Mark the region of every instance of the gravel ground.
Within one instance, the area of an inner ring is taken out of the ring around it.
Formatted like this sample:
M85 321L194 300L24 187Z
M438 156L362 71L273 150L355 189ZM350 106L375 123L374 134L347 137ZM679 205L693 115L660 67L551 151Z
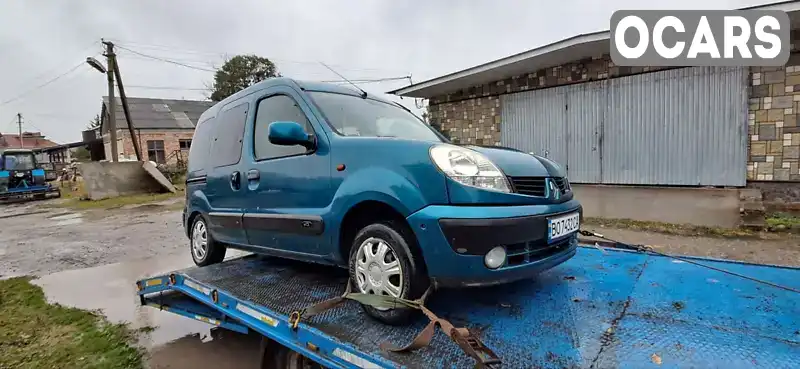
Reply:
M182 232L180 211L176 211L170 202L109 210L92 210L78 211L60 208L47 208L45 201L13 205L0 205L0 277L19 275L44 275L65 270L78 269L162 255L173 255L188 247L186 238ZM609 237L623 242L652 245L660 252L739 260L759 263L800 266L800 237L788 235L783 239L772 240L677 236L651 232L603 227L589 227Z
M166 207L150 205L127 209L78 211L56 208L45 208L42 202L11 205L0 205L0 277L20 275L44 275L64 270L84 268L159 255L173 254L188 246L186 237L182 232L180 211L165 211Z

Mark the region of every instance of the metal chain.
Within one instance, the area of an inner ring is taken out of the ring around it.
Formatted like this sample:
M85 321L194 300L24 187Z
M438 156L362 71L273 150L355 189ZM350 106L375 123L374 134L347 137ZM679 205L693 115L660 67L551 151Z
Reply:
M781 285L768 281L738 273L697 262L689 258L666 254L656 251L651 247L644 245L634 245L621 242L608 238L600 234L591 231L579 230L580 234L585 236L598 238L612 242L621 248L638 251L639 252L646 252L673 259L720 272L758 283L774 287L780 289L800 294L800 290L790 287Z

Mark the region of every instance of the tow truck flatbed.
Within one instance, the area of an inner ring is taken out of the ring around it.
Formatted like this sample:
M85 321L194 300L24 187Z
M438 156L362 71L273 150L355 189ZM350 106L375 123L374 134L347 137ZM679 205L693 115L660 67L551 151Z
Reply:
M495 287L437 291L426 304L434 313L458 326L468 327L503 360L502 368L654 368L677 367L729 368L800 368L800 295L661 256L618 250L581 247L573 259L533 280ZM201 268L195 267L137 281L141 303L240 332L254 331L329 368L472 368L476 363L439 331L429 346L407 354L388 353L378 348L383 341L405 346L428 323L424 317L409 327L388 326L370 319L353 300L300 323L296 331L287 324L291 312L342 294L348 277L345 270L252 255ZM795 288L800 287L800 269L706 259L694 259L713 266Z

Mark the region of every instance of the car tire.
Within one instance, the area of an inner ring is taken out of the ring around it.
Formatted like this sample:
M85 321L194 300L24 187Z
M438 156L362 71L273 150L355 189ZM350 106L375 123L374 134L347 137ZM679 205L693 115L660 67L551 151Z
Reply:
M357 234L350 249L349 266L350 281L355 292L389 295L409 300L417 299L426 291L430 283L421 258L416 258L412 252L412 247L417 247L417 242L411 230L402 223L393 220L368 225L361 229ZM377 320L390 325L404 325L410 322L417 310L405 308L380 309L366 305L362 305L365 312Z
M213 239L208 229L208 224L203 215L197 215L194 219L189 234L189 246L193 261L198 266L205 266L219 263L224 259L226 252L226 247L222 244Z

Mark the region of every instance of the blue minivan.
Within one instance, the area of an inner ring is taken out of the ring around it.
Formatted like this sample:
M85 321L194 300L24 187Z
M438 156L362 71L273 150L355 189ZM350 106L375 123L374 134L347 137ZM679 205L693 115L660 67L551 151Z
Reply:
M570 259L577 251L577 231L582 220L582 207L574 197L563 167L545 158L508 148L455 145L401 105L347 87L275 77L256 84L225 99L203 113L198 122L189 154L184 222L194 263L201 266L222 262L227 248L349 268L352 286L358 292L412 299L420 297L430 286L463 287L499 284L532 277ZM380 309L364 306L368 314L388 324L402 324L411 316L409 309Z

